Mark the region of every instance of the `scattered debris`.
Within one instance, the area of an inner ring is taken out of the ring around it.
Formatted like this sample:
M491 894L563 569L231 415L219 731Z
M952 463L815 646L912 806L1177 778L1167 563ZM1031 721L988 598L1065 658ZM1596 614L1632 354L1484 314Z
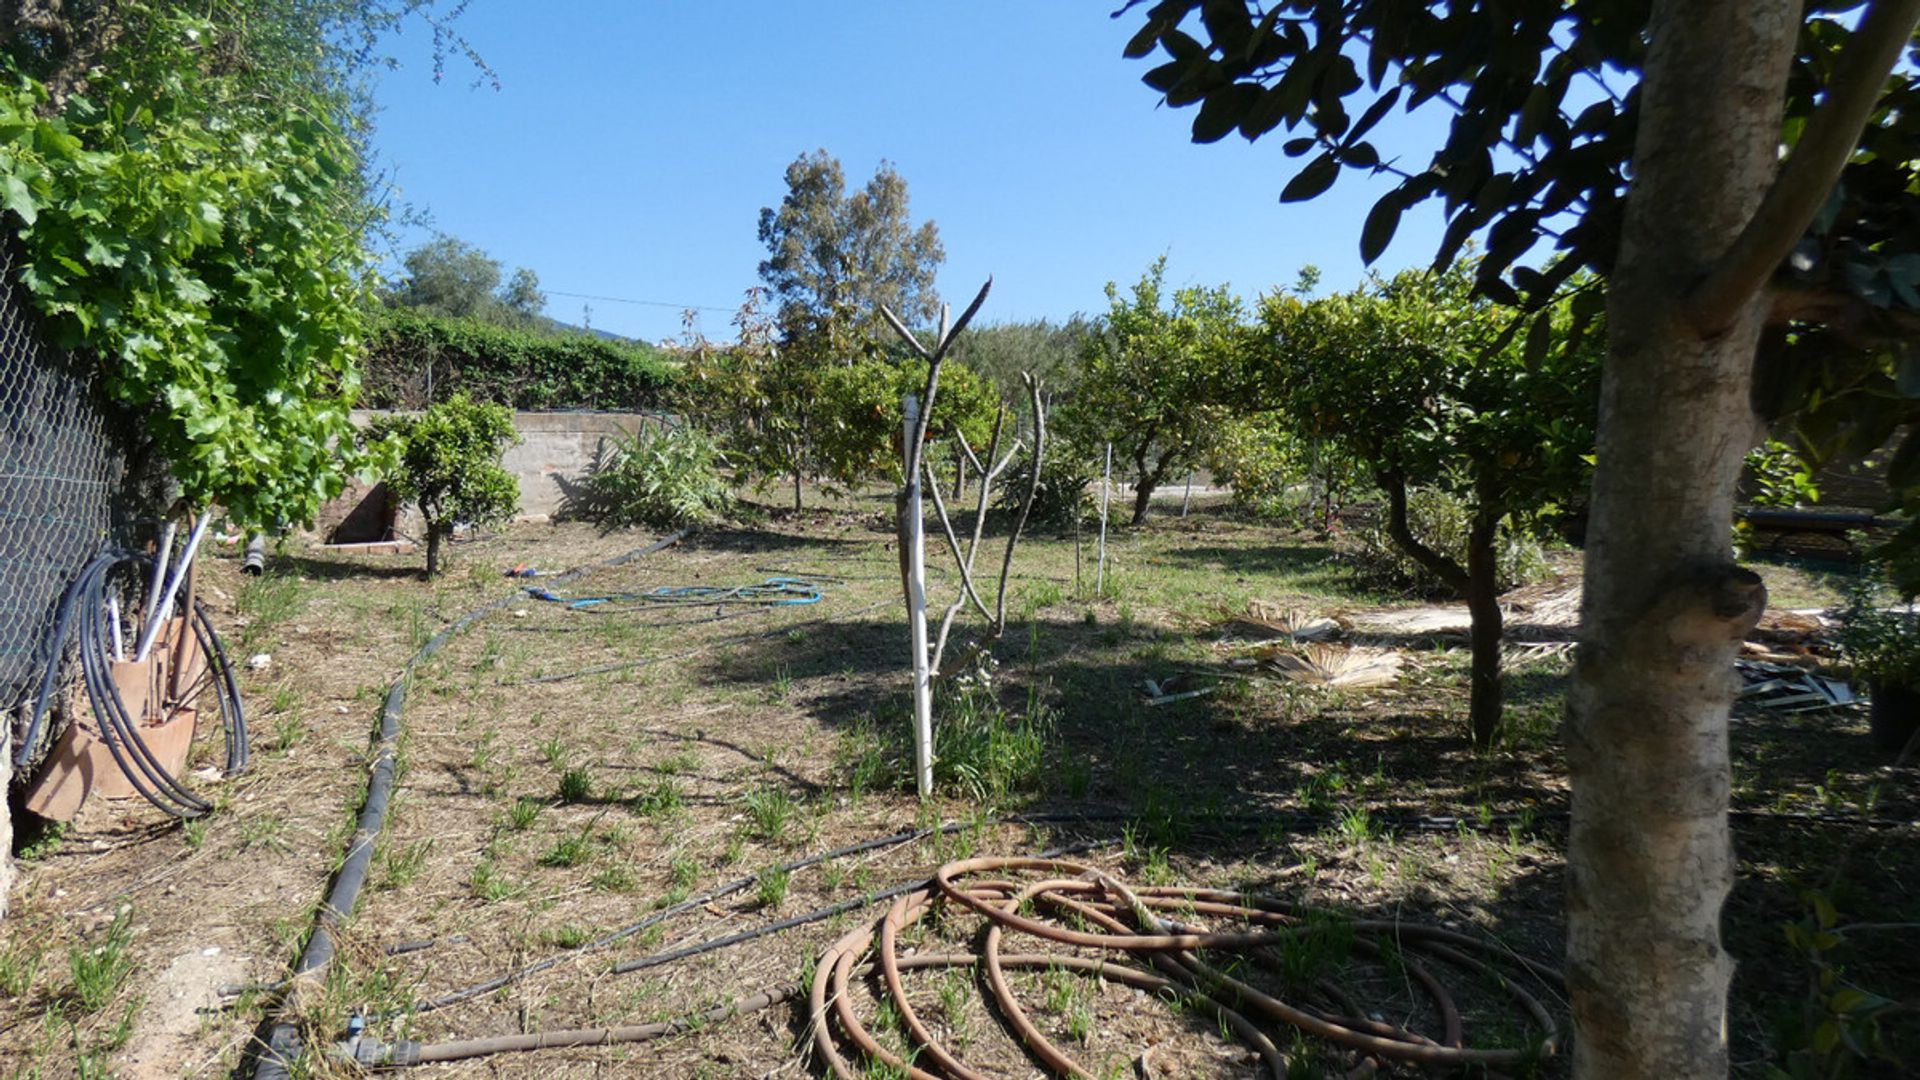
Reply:
M1246 614L1229 619L1218 627L1224 638L1261 641L1280 639L1302 642L1328 640L1350 629L1351 623L1340 615L1318 615L1298 609L1282 608L1256 599L1248 602Z
M261 671L270 667L272 660L271 654L259 653L251 656L247 662L247 668L252 671Z
M1740 659L1735 664L1744 684L1736 697L1763 709L1786 712L1803 712L1818 711L1855 704L1859 700L1846 681L1813 673L1794 665L1747 659Z
M1141 685L1147 697L1145 705L1149 707L1156 707L1175 702L1194 699L1212 694L1216 688L1209 685L1190 690L1182 690L1183 678L1180 674L1161 681L1147 679Z
M1283 678L1312 685L1359 687L1391 685L1397 679L1403 660L1401 653L1391 649L1309 642L1292 649L1271 645L1250 656L1229 661L1229 666L1242 669L1258 668L1273 672Z

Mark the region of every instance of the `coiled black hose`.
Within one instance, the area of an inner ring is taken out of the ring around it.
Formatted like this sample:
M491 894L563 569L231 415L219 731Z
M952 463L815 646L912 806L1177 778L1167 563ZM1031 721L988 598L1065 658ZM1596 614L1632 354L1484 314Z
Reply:
M70 637L77 632L82 678L103 743L136 792L151 804L173 816L191 818L209 812L213 804L195 794L170 773L145 742L114 681L108 649L111 636L106 603L111 579L118 570L130 573L133 581L143 581L151 558L117 550L107 550L89 562L61 600L49 646L47 663L16 761L24 765L44 724ZM203 652L223 720L227 754L224 772L231 777L243 771L248 759L248 739L241 697L227 654L205 606L196 602L187 622Z

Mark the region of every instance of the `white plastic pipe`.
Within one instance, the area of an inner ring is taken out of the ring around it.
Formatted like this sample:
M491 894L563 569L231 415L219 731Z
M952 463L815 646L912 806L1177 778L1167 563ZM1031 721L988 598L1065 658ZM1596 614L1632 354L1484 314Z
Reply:
M153 609L145 626L134 656L136 662L146 661L162 627L170 616L176 598L199 545L207 530L211 519L211 509L203 512L195 524L180 558L175 564L158 600L158 606Z
M162 588L166 580L176 533L176 527L173 521L169 520L164 523L159 539L151 578L147 592L144 615L149 621L160 600Z
M113 648L113 657L115 661L125 661L125 656L118 596L109 596L107 603L108 616Z
M903 457L908 465L906 511L909 622L913 661L913 689L916 787L921 798L929 798L933 790L931 711L931 687L925 578L925 544L920 470L911 466L916 449L915 439L918 432L920 404L915 394L903 395L904 421Z

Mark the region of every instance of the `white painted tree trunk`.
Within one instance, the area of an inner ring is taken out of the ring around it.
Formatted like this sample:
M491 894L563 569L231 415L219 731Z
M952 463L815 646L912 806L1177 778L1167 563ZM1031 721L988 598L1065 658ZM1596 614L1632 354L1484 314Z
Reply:
M905 509L910 637L913 654L912 689L914 716L915 771L918 794L923 798L931 796L933 788L931 714L931 680L926 592L925 542L920 470L912 466L913 442L918 430L920 404L916 395L908 394L903 397L904 427L903 458L910 472L906 479L906 505Z
M1729 326L1708 335L1690 322L1684 301L1710 265L1734 244L1776 171L1784 82L1801 11L1792 0L1705 3L1665 0L1654 5L1632 189L1609 296L1609 350L1600 407L1596 476L1586 555L1586 594L1568 747L1573 789L1568 875L1568 978L1575 1018L1574 1073L1583 1080L1726 1076L1726 996L1732 965L1720 938L1720 913L1734 874L1727 816L1730 782L1727 725L1736 648L1766 603L1759 578L1733 564L1731 528L1736 479L1758 430L1748 397L1762 305L1751 299Z

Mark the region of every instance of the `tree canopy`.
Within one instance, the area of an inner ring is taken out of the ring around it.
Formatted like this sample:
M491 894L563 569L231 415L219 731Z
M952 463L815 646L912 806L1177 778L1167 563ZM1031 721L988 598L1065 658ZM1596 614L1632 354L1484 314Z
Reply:
M1477 745L1490 746L1500 731L1500 615L1494 546L1499 527L1527 528L1538 515L1555 512L1582 494L1588 480L1603 337L1566 302L1557 307L1545 333L1552 339L1522 342L1505 330L1516 314L1474 295L1472 264L1462 263L1445 272L1407 271L1342 294L1306 301L1294 292L1275 291L1259 304L1265 361L1256 367L1260 400L1278 404L1302 438L1325 439L1369 471L1387 500L1387 534L1407 555L1469 603L1473 619L1473 693L1469 725ZM1444 492L1466 504L1472 517L1464 560L1434 547L1408 524L1408 493L1414 485Z
M777 305L777 326L787 347L806 349L821 361L850 362L858 355L873 355L888 338L878 311L883 303L910 323L928 324L938 316L939 298L933 281L945 255L935 223L912 224L906 180L883 160L864 188L849 195L841 163L824 149L800 155L785 171L787 191L779 206L760 210L758 236L769 252L758 268Z
M1225 409L1243 400L1247 338L1244 307L1226 286L1167 288L1163 255L1123 294L1116 282L1105 286L1110 308L1099 331L1084 336L1070 396L1057 420L1062 434L1083 452L1098 455L1102 444L1111 443L1119 460L1132 465L1136 489L1133 524L1145 521L1154 491L1164 482L1196 465Z
M443 316L479 318L494 322L527 324L539 317L547 302L535 272L522 266L503 282L504 265L481 249L456 237L442 235L412 250L403 259L405 274L388 293L390 303Z

